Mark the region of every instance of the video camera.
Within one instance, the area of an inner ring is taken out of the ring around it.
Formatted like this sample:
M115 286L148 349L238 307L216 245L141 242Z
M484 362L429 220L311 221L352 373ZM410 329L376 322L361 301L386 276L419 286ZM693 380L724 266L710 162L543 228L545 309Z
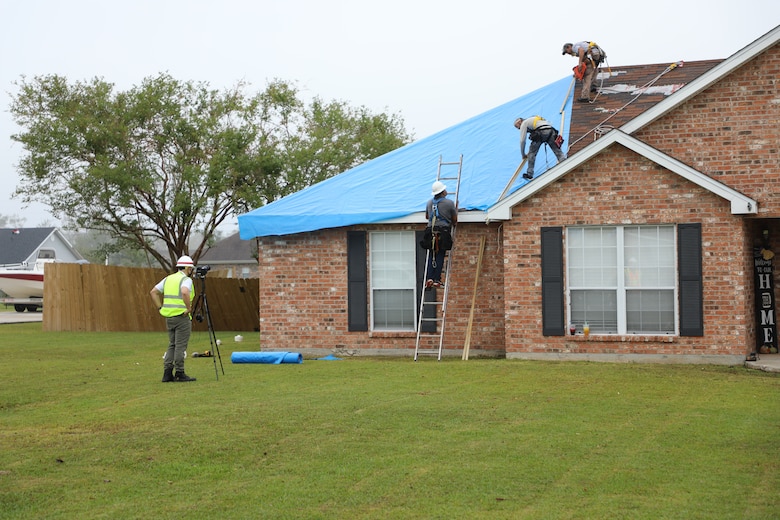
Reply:
M200 266L196 266L194 273L194 277L199 278L205 278L207 274L210 270L212 268L208 265L198 265Z

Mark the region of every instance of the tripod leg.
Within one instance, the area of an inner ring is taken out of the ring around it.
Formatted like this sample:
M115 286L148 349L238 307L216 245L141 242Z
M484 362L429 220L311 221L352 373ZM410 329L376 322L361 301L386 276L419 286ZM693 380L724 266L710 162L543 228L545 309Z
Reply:
M212 347L212 351L216 353L216 355L213 361L214 362L215 374L218 381L219 378L219 373L216 365L217 357L219 361L221 371L224 376L224 368L222 363L221 356L215 333L205 292L202 294L203 298L203 304L205 315L206 317L210 343Z

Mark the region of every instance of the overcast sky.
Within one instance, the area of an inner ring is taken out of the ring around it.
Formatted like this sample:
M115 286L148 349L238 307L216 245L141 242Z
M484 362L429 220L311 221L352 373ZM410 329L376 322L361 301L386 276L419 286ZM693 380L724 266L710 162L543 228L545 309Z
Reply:
M40 203L26 208L10 196L20 180L15 167L24 150L9 137L18 131L9 114L10 94L17 91L13 83L23 76L61 74L74 81L100 77L122 90L141 84L142 80L165 71L180 81L205 81L218 90L248 80L252 91L261 91L272 78L296 82L306 98L338 99L379 112L398 113L418 140L571 74L575 58L560 55L563 43L589 39L598 42L607 52L610 66L726 58L780 24L780 2L773 0L687 2L682 0L569 2L537 2L514 0L398 0L391 2L349 0L0 0L0 188L0 215L26 217L26 227L58 223Z

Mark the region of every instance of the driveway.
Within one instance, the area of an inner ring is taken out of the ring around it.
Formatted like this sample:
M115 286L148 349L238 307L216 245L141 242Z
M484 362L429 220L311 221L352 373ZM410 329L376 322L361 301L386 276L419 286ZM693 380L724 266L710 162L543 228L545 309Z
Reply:
M0 312L0 324L13 323L42 322L43 314L42 312L30 312L26 311L21 313L13 311L9 311L7 312Z

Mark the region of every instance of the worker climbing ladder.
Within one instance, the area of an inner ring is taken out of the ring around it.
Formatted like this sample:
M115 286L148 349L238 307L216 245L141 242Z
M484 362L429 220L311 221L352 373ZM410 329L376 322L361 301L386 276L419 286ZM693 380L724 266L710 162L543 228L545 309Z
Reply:
M415 362L420 354L437 355L438 360L441 360L445 328L448 296L451 285L450 273L453 259L453 249L446 252L442 271L445 279L444 287L440 299L436 288L426 288L426 282L429 278L428 270L431 250L427 250L425 262L425 272L421 289L416 341L414 358ZM455 207L458 207L459 190L462 170L463 157L462 154L457 162L443 162L440 155L436 179L441 182L454 181L454 197ZM424 342L437 343L435 348L423 348L420 344ZM451 233L454 245L457 226L451 226ZM457 168L457 173L451 173Z

